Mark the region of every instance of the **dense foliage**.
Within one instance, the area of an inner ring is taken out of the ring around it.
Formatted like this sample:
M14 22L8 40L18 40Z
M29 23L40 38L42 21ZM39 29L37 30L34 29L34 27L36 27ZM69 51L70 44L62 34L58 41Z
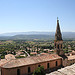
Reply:
M27 54L25 52L25 51L28 52L28 54L29 54L32 56L34 55L29 53L34 52L37 52L39 54L43 52L45 53L49 53L48 52L47 50L43 50L45 49L54 50L54 41L48 40L34 40L30 41L22 40L1 40L0 43L0 54L1 58L4 58L5 55L10 54L16 55L16 52L19 52L17 51L24 50L22 51L25 55L26 58ZM68 39L66 42L66 39L63 43L63 49L65 53L68 53L73 51L71 50L75 50L75 41L70 41L72 40L68 41ZM21 58L25 56L19 56L16 58ZM52 51L51 51L52 53L54 52Z
M42 66L40 67L38 67L35 71L34 69L33 75L45 75L44 67Z

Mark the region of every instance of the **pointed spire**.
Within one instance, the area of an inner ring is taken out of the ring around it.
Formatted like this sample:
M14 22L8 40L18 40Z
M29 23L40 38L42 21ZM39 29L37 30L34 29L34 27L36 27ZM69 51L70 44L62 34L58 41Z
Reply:
M57 18L57 26L55 36L55 40L62 40L62 35L60 29L58 17Z
M57 24L56 33L61 33L59 23L58 16L57 18Z

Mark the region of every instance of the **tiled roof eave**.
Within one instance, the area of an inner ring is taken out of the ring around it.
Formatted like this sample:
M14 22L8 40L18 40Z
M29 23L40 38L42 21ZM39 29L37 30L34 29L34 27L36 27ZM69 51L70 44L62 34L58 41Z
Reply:
M62 58L60 56L59 58L51 59L47 61L39 62L30 64L17 66L12 67L4 66L0 66L3 68L9 69L21 67L32 65L39 64L51 61L58 60Z

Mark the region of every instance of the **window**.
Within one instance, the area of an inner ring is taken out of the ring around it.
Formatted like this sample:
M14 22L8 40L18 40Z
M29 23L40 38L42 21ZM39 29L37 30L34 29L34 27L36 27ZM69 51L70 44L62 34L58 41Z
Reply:
M31 69L30 71L30 67L28 67L28 73L30 73Z
M55 44L55 49L56 47L56 42Z
M41 65L38 65L39 68Z
M20 75L20 69L17 69L17 75Z
M59 46L58 44L58 48L59 50Z
M49 67L49 63L47 63L47 70Z
M56 62L56 66L58 66L57 60Z

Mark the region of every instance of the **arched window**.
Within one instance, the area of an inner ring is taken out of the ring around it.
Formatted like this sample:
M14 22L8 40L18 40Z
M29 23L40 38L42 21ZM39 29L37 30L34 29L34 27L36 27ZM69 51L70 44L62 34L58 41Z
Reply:
M28 67L28 73L32 72L31 71L30 67Z
M50 68L49 65L49 63L47 63L47 69Z
M17 75L20 75L20 69L17 69Z
M41 65L38 65L39 68Z
M56 62L56 66L58 66L57 60Z
M58 48L59 50L59 46L58 44Z
M56 47L56 42L55 44L55 49Z

